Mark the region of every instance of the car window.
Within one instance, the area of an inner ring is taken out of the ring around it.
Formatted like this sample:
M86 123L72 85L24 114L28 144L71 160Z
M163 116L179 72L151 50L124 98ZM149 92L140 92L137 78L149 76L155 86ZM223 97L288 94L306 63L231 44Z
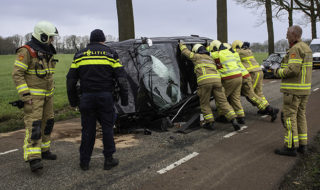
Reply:
M310 46L310 47L313 53L314 52L320 52L320 44L313 44L311 45Z
M274 62L278 62L279 64L282 60L283 58L283 55L282 57L280 53L280 55L278 54L271 54L267 59L267 61Z
M154 104L159 107L160 110L164 110L181 101L180 79L179 70L176 58L177 57L173 55L175 51L170 43L166 44L154 44L150 47L144 44L143 44L137 49L138 53L137 57L141 82L149 93L148 94Z

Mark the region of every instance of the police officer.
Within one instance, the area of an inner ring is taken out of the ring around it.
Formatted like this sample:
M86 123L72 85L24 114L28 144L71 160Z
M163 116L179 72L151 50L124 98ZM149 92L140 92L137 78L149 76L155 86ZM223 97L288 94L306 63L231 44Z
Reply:
M54 124L53 100L54 86L53 76L55 69L56 61L53 56L56 52L56 51L52 44L54 36L58 36L58 32L56 28L52 23L45 21L41 21L36 24L32 35L32 39L23 46L17 49L17 54L12 75L21 100L24 101L24 122L26 130L23 149L24 151L24 160L29 162L32 173L43 168L42 159L56 160L57 156L50 152L51 139L50 137Z
M82 134L80 149L80 166L82 170L89 170L89 164L95 141L96 131L96 121L98 120L102 128L103 136L103 142L104 148L103 153L105 158L104 169L108 170L115 166L119 163L118 159L112 157L115 150L115 144L113 134L113 128L115 121L114 103L112 93L114 89L114 79L119 83L120 91L121 105L125 106L128 105L128 85L125 70L119 61L118 54L112 49L104 44L105 40L105 36L102 30L96 29L91 32L90 39L90 43L83 49L76 53L67 77L67 89L70 105L73 107L79 106L81 114ZM80 80L80 84L81 98L79 99L76 86L78 80Z
M242 73L242 77L241 94L246 97L248 101L259 109L260 113L266 114L271 116L271 122L275 121L276 120L279 109L271 106L266 99L263 99L256 95L252 86L252 79L249 73L245 67L243 65L240 58L239 54L232 49L231 45L227 43L223 43L224 46L228 48L230 52L232 52L235 58L237 63L240 68Z
M307 44L301 41L302 30L300 26L295 25L288 28L287 33L287 37L290 47L284 59L285 61L281 64L281 68L274 71L275 75L282 78L280 90L283 94L283 104L282 117L283 124L286 129L285 133L284 142L285 146L281 149L276 149L274 153L281 155L292 156L296 156L296 150L302 154L306 153L307 137L306 107L311 90L312 68L312 51Z
M252 85L254 89L255 94L257 94L260 98L265 99L262 88L263 88L263 72L260 65L259 64L254 57L252 52L249 47L251 47L250 46L249 42L243 42L239 40L235 40L232 44L232 48L237 51L241 59L242 63L248 71L250 73L252 80Z
M182 54L192 61L194 65L194 72L196 73L198 86L197 93L200 99L200 105L201 111L204 116L205 122L204 127L213 130L214 128L214 117L211 110L210 101L211 94L213 94L217 103L218 103L221 109L221 113L231 122L235 130L239 130L240 127L236 120L236 115L233 109L228 102L225 96L224 89L221 82L221 78L213 59L210 56L208 51L206 51L205 47L200 44L196 44L192 47L192 53L183 42L180 42L179 46Z
M245 116L243 108L240 101L242 81L242 75L241 70L236 61L232 53L218 40L215 40L211 42L209 47L211 55L215 62L218 70L221 76L222 84L225 90L225 94L228 101L233 108L237 116L237 120L239 124L245 124Z

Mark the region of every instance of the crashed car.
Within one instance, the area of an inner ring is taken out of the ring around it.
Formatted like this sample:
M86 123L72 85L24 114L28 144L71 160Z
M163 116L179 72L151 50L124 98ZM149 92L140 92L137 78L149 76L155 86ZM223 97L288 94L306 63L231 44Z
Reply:
M262 61L264 62L261 64L261 68L262 68L264 74L264 78L268 79L269 78L277 78L274 75L273 71L276 69L281 67L281 63L283 59L286 54L285 52L281 52L277 53L274 53L270 54L268 58Z
M127 73L129 85L129 105L122 107L119 101L115 103L115 108L117 115L117 119L116 126L120 128L130 128L136 125L144 125L144 127L155 127L164 130L169 126L171 126L173 121L176 120L185 113L199 106L199 100L196 94L197 86L196 76L194 70L193 63L181 55L178 45L182 39L190 50L194 44L199 43L205 45L209 44L212 40L208 38L195 36L187 36L185 37L162 37L133 39L120 42L109 42L105 44L115 49L119 56L120 61Z

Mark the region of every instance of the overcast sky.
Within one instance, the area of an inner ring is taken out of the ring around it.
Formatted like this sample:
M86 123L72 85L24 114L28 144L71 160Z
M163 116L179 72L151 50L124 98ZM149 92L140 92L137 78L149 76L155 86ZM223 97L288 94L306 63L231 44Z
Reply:
M116 5L115 0L92 0L88 1L78 0L56 0L52 1L40 0L1 0L0 13L0 36L7 37L16 34L24 35L33 31L33 27L38 21L45 20L49 21L56 25L61 36L69 35L73 34L82 36L89 35L92 30L96 28L102 29L105 33L118 37L118 31ZM136 38L143 36L149 37L164 36L175 36L196 34L214 39L217 39L216 18L216 0L132 0L133 4L135 25L135 30ZM261 24L257 26L262 9L259 11L248 9L236 4L233 0L228 0L228 33L229 42L238 39L245 41L256 42L263 42L267 40L267 29L266 24ZM275 41L285 38L286 32L288 25L285 15L282 22L274 20L274 27ZM311 38L311 33L310 24L301 27L304 29L303 38ZM317 27L317 36L320 37L320 25L318 22ZM300 19L302 14L295 13L295 18ZM297 24L296 19L293 24Z

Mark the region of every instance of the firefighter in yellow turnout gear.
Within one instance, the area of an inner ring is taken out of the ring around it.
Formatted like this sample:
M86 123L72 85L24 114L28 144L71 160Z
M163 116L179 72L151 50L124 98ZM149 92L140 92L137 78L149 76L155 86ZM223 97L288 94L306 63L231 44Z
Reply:
M31 41L27 42L27 44L17 49L17 54L12 75L20 98L24 103L24 122L26 130L23 149L24 151L24 160L29 162L31 170L33 172L43 167L40 159L48 159L53 160L57 159L57 155L50 153L50 146L51 142L50 135L52 131L54 123L53 100L54 86L53 75L55 71L55 67L56 61L53 56L56 52L54 47L52 45L53 37L58 35L58 31L54 25L45 21L41 21L35 25Z
M284 148L275 150L276 154L291 156L296 156L296 150L302 154L306 153L307 137L306 107L311 90L312 68L312 63L313 59L311 50L307 44L301 41L302 30L300 26L295 25L288 28L287 37L290 47L280 69L275 70L274 74L282 78L280 90L283 94L283 101L282 120L283 124L286 129L284 140Z
M241 70L242 74L242 81L241 94L246 97L247 100L252 104L258 108L261 113L266 114L271 116L271 122L275 121L277 117L279 110L278 108L275 108L269 105L268 101L265 99L260 98L259 96L255 94L252 84L252 79L249 73L245 67L243 65L240 58L239 54L232 49L231 45L227 43L223 43L224 46L228 48L230 52L232 52L237 62L237 63Z
M214 129L214 118L210 104L210 98L213 93L216 101L219 105L221 109L222 114L231 122L235 130L239 130L240 127L236 120L236 115L234 111L228 102L225 96L224 89L221 83L221 78L219 73L217 70L213 60L209 55L209 52L206 51L205 47L200 44L195 44L193 47L191 52L184 43L180 42L179 46L182 54L192 61L194 65L194 72L196 73L198 86L197 93L200 99L200 104L201 112L203 113L206 124L203 126L212 130Z
M229 103L233 108L237 116L237 121L241 124L245 124L245 116L243 108L240 99L241 93L242 77L241 70L237 64L233 54L218 40L213 40L210 44L209 48L211 55L215 62L217 69L221 76L222 84L225 90L225 94ZM217 106L220 108L220 105Z
M232 49L237 51L240 57L242 63L247 70L250 74L252 79L252 86L254 89L255 94L259 96L260 98L265 99L262 88L263 88L263 72L260 65L259 64L254 57L252 52L249 47L251 45L247 42L243 42L239 40L235 40L232 44Z

